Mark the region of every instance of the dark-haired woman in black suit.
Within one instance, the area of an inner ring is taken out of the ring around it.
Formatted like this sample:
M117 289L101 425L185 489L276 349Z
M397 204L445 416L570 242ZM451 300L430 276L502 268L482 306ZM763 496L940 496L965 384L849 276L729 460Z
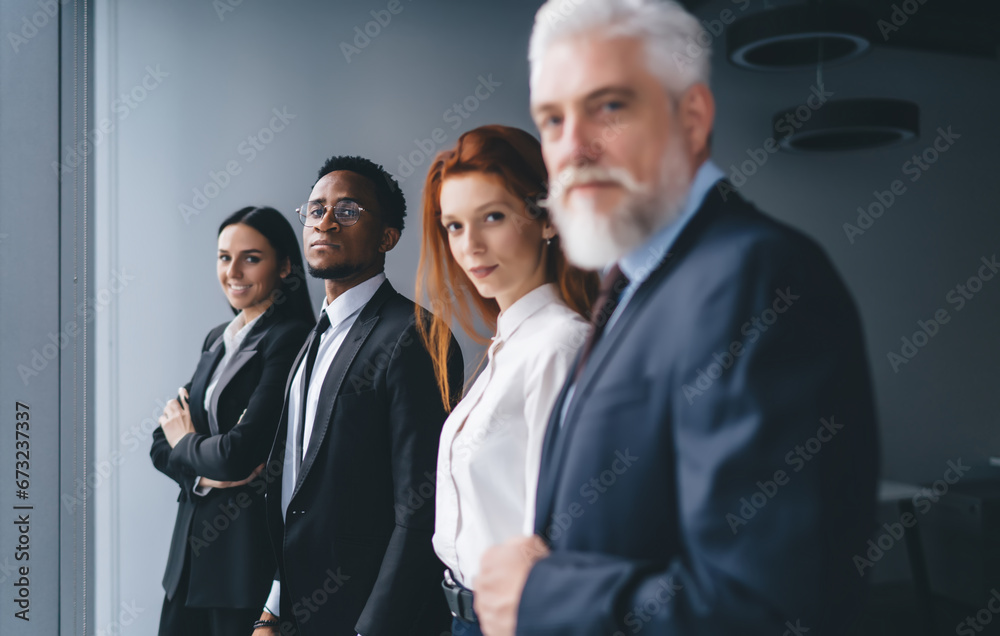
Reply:
M154 432L151 456L156 468L180 484L179 506L163 583L166 594L160 618L159 635L248 635L270 588L276 567L266 528L263 479L255 479L268 455L283 402L285 384L293 362L315 320L305 283L298 239L290 224L277 210L267 207L247 207L228 217L219 228L217 272L223 290L236 316L231 322L221 324L208 332L193 378L166 407Z

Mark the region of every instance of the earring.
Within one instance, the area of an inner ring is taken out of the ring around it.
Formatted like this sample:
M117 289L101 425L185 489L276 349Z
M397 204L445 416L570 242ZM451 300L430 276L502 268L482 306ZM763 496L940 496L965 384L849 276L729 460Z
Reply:
M552 238L550 238L546 239L546 245L551 245L554 237Z

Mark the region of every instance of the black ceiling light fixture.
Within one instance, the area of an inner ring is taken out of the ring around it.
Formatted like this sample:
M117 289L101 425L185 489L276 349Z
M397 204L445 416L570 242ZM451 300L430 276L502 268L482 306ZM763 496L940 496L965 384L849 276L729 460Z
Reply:
M882 0L853 3L849 0L807 0L793 6L765 9L734 21L727 31L727 59L736 66L755 71L793 71L816 67L815 90L824 91L823 66L855 59L875 46L962 55L994 60L1000 57L1000 19L995 2L964 0L945 3L905 2ZM781 149L800 152L820 152L869 149L911 141L919 136L919 106L913 102L895 99L867 98L810 102L778 112L772 119L772 131ZM685 0L692 5L702 0Z
M811 67L819 63L829 64L854 59L870 49L873 39L873 22L869 13L852 5L811 3L806 5L771 9L750 15L734 22L729 28L727 36L727 57L734 65L756 71L786 71Z
M862 150L902 143L915 139L919 134L919 108L915 103L903 100L878 98L826 100L823 76L824 66L855 59L870 49L876 37L873 20L870 13L853 5L840 3L822 3L812 0L804 4L765 10L733 22L727 37L727 55L732 63L743 68L759 71L789 71L816 68L814 94L825 95L817 104L805 103L779 112L772 118L772 130L781 149L799 152L820 152Z
M868 149L902 143L915 139L919 134L919 106L913 102L894 99L866 98L829 101L816 110L801 106L784 110L774 116L772 124L779 146L786 150L802 152L820 152Z

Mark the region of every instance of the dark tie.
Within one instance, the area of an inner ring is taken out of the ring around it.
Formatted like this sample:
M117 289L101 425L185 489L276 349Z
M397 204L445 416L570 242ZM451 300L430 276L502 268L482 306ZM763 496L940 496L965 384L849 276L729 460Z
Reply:
M303 446L307 398L312 371L320 344L322 336L331 325L327 311L323 309L321 317L310 336L310 344L305 362L300 403L300 415L296 430L295 445L296 455L295 459L297 467L301 464L305 450Z
M581 355L573 377L574 385L578 380L593 348L601 336L608 321L617 307L622 293L629 283L628 279L616 263L605 275L602 279L597 299L592 307L591 318L592 329L583 347Z

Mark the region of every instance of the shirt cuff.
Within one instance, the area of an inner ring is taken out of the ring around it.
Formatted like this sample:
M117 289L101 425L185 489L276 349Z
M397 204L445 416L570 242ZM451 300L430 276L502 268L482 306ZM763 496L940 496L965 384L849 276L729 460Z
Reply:
M206 496L211 489L212 491L212 487L206 486L201 486L200 483L201 477L197 476L195 479L192 490L194 494L201 496Z
M267 599L264 605L264 611L276 616L280 616L280 581L275 580L272 584L271 590Z

